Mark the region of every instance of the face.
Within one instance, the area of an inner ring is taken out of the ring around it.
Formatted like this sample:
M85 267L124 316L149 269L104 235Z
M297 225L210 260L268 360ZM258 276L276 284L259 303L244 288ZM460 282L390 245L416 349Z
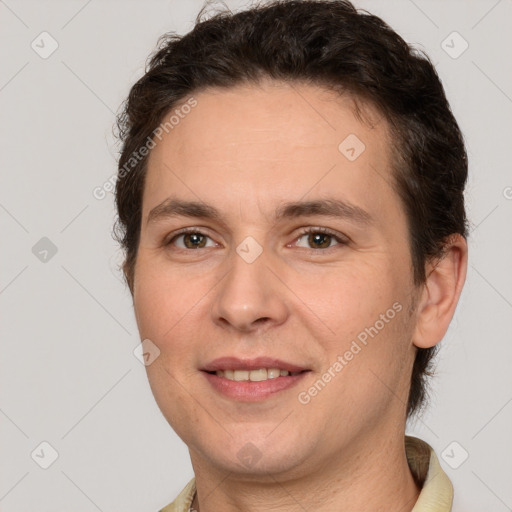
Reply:
M304 474L374 448L386 436L396 436L397 424L403 423L414 350L412 342L415 321L411 309L414 293L406 217L391 180L391 140L386 123L368 106L364 109L372 124L355 117L353 100L310 85L265 82L258 86L206 90L194 95L197 105L160 139L149 158L143 201L143 215L134 284L134 304L141 339L148 339L158 355L147 368L150 385L163 415L189 447L193 463L245 475L276 473Z

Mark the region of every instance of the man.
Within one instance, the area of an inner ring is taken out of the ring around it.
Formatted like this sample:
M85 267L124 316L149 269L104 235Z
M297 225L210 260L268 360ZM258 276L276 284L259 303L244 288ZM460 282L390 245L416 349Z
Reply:
M188 35L164 37L145 74L131 90L120 124L123 143L116 193L121 241L126 252L125 275L131 291L141 339L149 356L147 371L150 385L163 415L189 448L195 477L166 511L379 511L450 511L453 489L430 447L419 439L404 437L406 418L417 412L425 400L425 380L434 351L447 330L463 286L467 264L466 223L463 192L468 171L463 139L430 61L413 50L379 18L358 12L346 1L288 1L269 4L236 14L222 13L197 24Z

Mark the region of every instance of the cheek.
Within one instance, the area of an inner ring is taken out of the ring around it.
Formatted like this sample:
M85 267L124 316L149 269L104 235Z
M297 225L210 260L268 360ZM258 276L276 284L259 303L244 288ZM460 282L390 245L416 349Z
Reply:
M328 336L334 345L338 344L340 339L346 339L355 337L366 328L371 326L380 319L380 315L386 313L396 301L400 302L404 294L404 280L392 267L392 265L384 261L374 261L365 263L362 258L357 265L345 265L322 271L322 275L306 277L300 276L295 282L295 288L298 296L303 297L313 313L317 315L323 322L332 336Z
M337 393L350 389L349 394L357 397L361 391L361 400L369 394L363 390L379 391L374 386L385 392L385 386L378 382L378 376L387 381L396 383L401 377L403 363L409 360L412 331L412 320L409 314L409 299L411 292L408 273L395 269L391 262L385 264L381 263L361 265L356 268L335 269L319 288L318 286L305 296L310 310L314 312L326 327L325 331L326 335L319 338L325 354L323 371L329 371L337 375L343 375L331 389L340 387ZM306 294L305 286L298 294Z
M143 254L137 264L134 297L134 308L141 340L148 339L158 347L159 355L146 369L149 384L156 401L163 414L179 435L185 435L188 427L184 423L182 411L186 409L187 422L194 421L196 416L195 405L186 389L190 388L191 370L194 366L193 361L194 350L191 350L191 324L201 295L200 282L193 287L185 284L190 281L179 275L167 266L158 264L155 260L145 259Z
M401 408L407 400L407 393L413 356L410 350L410 322L406 306L398 301L389 304L384 300L383 307L374 309L380 313L375 315L367 309L363 311L349 305L345 310L339 313L340 318L335 335L322 339L323 347L327 354L324 365L308 388L302 389L301 402L310 401L308 405L311 417L323 415L322 411L337 411L326 418L326 430L338 433L340 417L345 426L350 425L358 431L375 425L390 411Z
M165 345L169 339L180 339L174 334L183 329L183 320L192 313L194 309L201 301L205 294L204 289L209 285L199 278L186 278L183 272L178 272L169 266L142 256L138 262L135 277L134 306L139 330L141 337L148 338L158 344Z
M136 274L136 284L134 296L134 308L141 340L148 339L158 347L159 356L152 364L146 367L148 378L157 402L162 403L166 401L172 404L178 403L185 387L179 385L197 376L195 370L197 363L198 345L208 336L208 294L214 285L214 277L210 272L203 277L177 270L169 265L154 258L147 257L143 254L139 259Z

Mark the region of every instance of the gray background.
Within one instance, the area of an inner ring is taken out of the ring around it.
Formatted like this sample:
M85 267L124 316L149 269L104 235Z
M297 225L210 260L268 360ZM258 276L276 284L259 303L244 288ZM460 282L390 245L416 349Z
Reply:
M40 1L0 0L0 42L1 170L0 207L1 245L0 304L2 308L0 374L0 511L155 511L172 500L192 475L187 450L163 418L152 397L143 366L132 353L139 341L129 295L117 267L122 258L110 232L115 213L111 194L99 201L91 193L115 172L116 147L112 134L114 116L130 87L143 71L143 66L159 35L169 30L188 31L203 1ZM512 4L511 0L451 1L404 0L400 1L357 1L357 5L384 17L407 41L427 50L441 75L450 101L467 140L470 158L470 175L467 196L471 224L469 277L456 316L442 345L430 409L407 430L433 444L456 489L455 511L511 511L512 388L510 384L512 283L510 217L512 206L512 177L510 173L512 93L510 49L512 45ZM47 470L39 466L51 462L52 449L40 442L47 441L59 455ZM58 44L57 51L43 59L53 43L42 31L46 30ZM242 2L226 2L233 9Z

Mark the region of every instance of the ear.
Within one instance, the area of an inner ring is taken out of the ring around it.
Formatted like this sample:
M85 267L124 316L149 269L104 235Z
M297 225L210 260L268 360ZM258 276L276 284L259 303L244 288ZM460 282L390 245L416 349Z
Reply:
M134 283L133 274L134 270L129 268L130 267L126 258L123 264L122 268L125 280L129 288L130 292L133 298L134 292Z
M454 313L465 281L467 268L467 243L464 237L458 234L453 234L447 239L442 257L427 265L426 271L427 277L420 295L417 310L417 320L413 338L414 345L419 348L428 348L432 347L441 341L447 330Z

